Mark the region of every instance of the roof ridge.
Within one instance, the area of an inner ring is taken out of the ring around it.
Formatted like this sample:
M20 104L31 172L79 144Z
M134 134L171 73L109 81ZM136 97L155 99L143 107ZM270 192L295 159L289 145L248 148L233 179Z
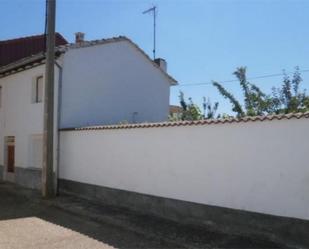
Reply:
M28 40L35 39L39 38L44 37L45 34L36 34L38 35L22 36L24 37L15 38L4 40L0 40L0 45L7 43L17 42L22 41ZM63 36L63 35L58 32L56 32L55 34L57 37L57 35L64 39L65 40L66 40Z
M86 41L79 43L71 43L64 45L56 47L61 50L62 49L66 50L69 49L74 49L88 47L96 45L99 45L112 42L121 41L127 41L135 48L152 63L153 66L157 68L160 72L164 74L172 84L177 84L177 80L176 80L165 71L156 63L150 58L148 54L147 54L134 42L129 38L125 36L121 36L116 37L106 38L95 40Z
M309 118L309 111L302 113L297 113L279 114L260 116L248 116L240 118L234 117L230 118L212 119L185 121L174 121L170 122L168 121L164 122L152 123L125 124L105 125L100 125L83 127L75 128L64 128L60 130L64 131L76 131L99 130L122 129L146 128L172 127L179 126L186 126L207 125L212 124L239 123L243 123L261 121L259 122L268 121L279 120L288 119L286 120L292 119Z
M106 43L116 41L120 41L125 40L130 41L130 39L125 36L117 36L113 37L105 38L92 40L86 41L88 40L78 43L68 43L64 45L57 46L56 48L60 48L58 49L65 48L73 48L71 49L77 48L81 48L95 45L99 45L106 42Z
M117 37L106 38L95 40L86 41L79 43L68 43L64 45L60 45L55 47L55 52L59 51L60 52L65 52L69 49L75 49L87 47L104 44L114 42L122 41L126 41L128 42L135 48L155 67L168 79L171 84L177 84L177 81L171 76L166 72L145 53L139 46L126 36L121 35ZM0 66L0 70L6 67L8 65L1 67ZM21 61L19 61L13 62L17 64ZM28 57L25 59L29 58L29 60L32 56ZM37 55L39 54L34 54Z
M113 41L118 39L119 40L130 40L125 36L119 36L117 37L107 38L96 40L86 41L81 44L72 43L68 43L64 45L59 45L55 47L55 53L58 52L65 52L63 51L69 48L78 48L87 47L86 44L88 44L88 46L95 45L94 42L98 42L98 45L105 41L108 42L113 40ZM45 52L38 52L40 53L33 54L24 58L22 58L18 60L1 67L0 65L0 70L4 68L10 67L16 64L18 64L33 58L41 55L45 55ZM25 37L31 39L31 37L40 37L44 35L37 35L33 36ZM18 38L16 39L8 40L2 42L17 40L25 38ZM58 34L62 37L63 37L60 33L56 33ZM0 44L1 46L1 42L0 40ZM1 73L0 76L1 78ZM83 45L84 43L84 47Z

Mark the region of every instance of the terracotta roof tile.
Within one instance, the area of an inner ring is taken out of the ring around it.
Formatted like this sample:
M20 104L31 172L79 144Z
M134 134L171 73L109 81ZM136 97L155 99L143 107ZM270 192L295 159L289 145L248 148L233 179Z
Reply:
M44 51L45 43L45 35L35 35L37 36L32 36L15 39L0 41L0 68L20 60L24 58L35 55ZM68 43L62 35L56 32L56 37L55 42L57 46L63 45Z
M75 128L70 128L60 129L63 131L76 131L99 130L104 130L125 129L148 128L172 127L183 126L196 126L201 125L220 124L224 124L254 122L260 122L278 120L285 120L294 119L309 118L309 111L304 113L295 113L275 115L260 116L252 117L235 118L217 119L211 119L192 121L182 121L172 122L150 123L129 124L111 125L94 126Z
M177 83L177 81L153 61L141 48L128 38L124 36L118 36L120 37L115 37L106 39L87 41L85 41L81 43L69 43L63 38L65 42L58 44L56 42L56 52L60 52L63 53L69 50L70 49L75 49L105 44L123 41L127 41L128 42L139 52L155 67L169 80L172 85L178 84ZM27 59L31 59L34 55L32 53L28 53L28 56L24 57L22 57L18 60L14 60L2 66L0 62L0 66L0 78L7 75L3 75L2 71L7 71L6 67L14 66L14 64L19 65L21 60L25 61L26 64ZM17 42L19 40L24 40L30 41L34 39L31 38L27 39L29 38L24 38L16 39ZM37 55L42 54L42 50L37 51ZM11 42L16 41L14 40L10 40L8 41L3 41L4 43L7 42ZM0 43L0 54L2 58L1 49L1 41ZM41 45L45 46L44 45L44 38L43 41L42 39L43 43ZM35 37L39 37L37 36L32 36ZM60 34L59 35L62 37Z
M145 57L148 61L152 63L154 67L155 67L165 75L172 84L177 84L177 81L171 76L166 72L156 63L136 44L126 36L117 36L119 37L114 37L105 39L88 41L85 41L81 43L72 43L61 46L58 47L59 51L65 52L66 51L70 49L74 49L88 47L92 46L99 45L116 42L125 41L129 42L133 47Z
M182 107L180 106L174 105L170 105L169 111L171 112L169 113L182 113Z

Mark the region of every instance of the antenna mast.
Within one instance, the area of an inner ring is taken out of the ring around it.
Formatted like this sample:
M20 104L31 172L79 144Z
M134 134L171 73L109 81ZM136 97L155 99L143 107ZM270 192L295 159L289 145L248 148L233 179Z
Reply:
M144 14L152 12L153 16L153 59L157 58L156 57L156 22L157 8L158 7L154 6L152 7L147 10L141 13L143 13Z

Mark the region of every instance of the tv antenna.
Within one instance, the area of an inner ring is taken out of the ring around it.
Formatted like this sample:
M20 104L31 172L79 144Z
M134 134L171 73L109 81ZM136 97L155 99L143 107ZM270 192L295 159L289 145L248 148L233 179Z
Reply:
M152 13L153 15L153 59L157 58L156 57L156 18L157 12L157 8L154 4L154 6L148 9L141 13L143 14Z

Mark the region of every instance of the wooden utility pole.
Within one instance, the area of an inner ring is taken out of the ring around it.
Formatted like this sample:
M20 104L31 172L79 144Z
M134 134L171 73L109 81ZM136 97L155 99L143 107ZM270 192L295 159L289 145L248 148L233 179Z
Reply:
M46 57L45 80L45 90L44 113L44 125L43 158L42 181L42 195L47 198L55 196L54 180L53 159L54 122L54 76L55 54L55 20L56 4L56 0L46 0L47 2L46 8L47 8L47 18L46 22L47 26L46 45Z

